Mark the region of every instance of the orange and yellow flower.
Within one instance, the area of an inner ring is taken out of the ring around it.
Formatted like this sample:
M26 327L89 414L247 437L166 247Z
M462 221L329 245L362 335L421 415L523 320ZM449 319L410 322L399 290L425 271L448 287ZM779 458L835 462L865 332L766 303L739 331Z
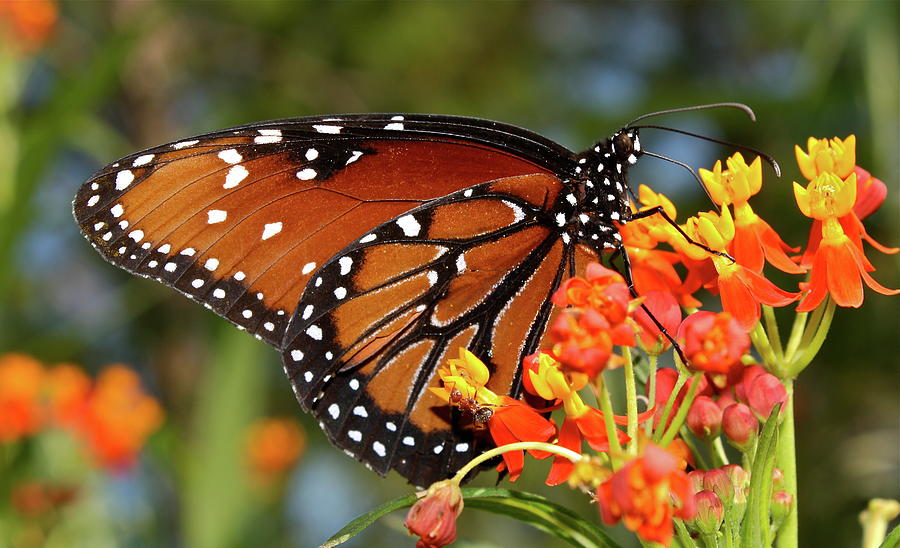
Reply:
M621 520L627 528L637 533L643 540L657 542L667 546L671 543L674 531L672 518L690 519L695 513L694 497L687 474L678 467L679 459L665 450L653 444L647 444L641 456L630 461L598 487L596 495L603 521L611 525Z
M803 273L804 269L796 265L785 252L798 250L787 245L768 223L756 214L748 202L749 198L760 191L762 184L761 160L758 156L749 166L739 152L726 160L727 169L723 171L721 162L717 161L712 172L701 168L700 175L715 202L724 207L731 205L734 209L734 235L727 249L735 258L737 262L760 274L766 261L782 271L796 274Z
M856 173L852 172L844 179L834 173L826 171L816 176L806 187L794 182L794 194L801 212L808 217L821 221L821 239L813 259L807 295L803 298L797 310L803 312L814 310L829 294L838 306L855 308L861 306L863 299L862 282L881 294L894 295L900 291L888 289L877 282L868 274L873 268L864 255L860 244L855 244L845 231L840 219L847 216L856 218L852 210L856 202L857 184Z

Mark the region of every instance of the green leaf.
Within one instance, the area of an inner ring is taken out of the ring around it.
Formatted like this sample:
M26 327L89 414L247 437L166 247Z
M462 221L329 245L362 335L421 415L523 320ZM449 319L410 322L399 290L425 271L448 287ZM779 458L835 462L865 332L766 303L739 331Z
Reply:
M772 471L774 467L777 447L778 417L781 407L780 403L773 408L758 440L756 452L751 471L751 479L747 507L741 530L742 546L746 548L756 548L772 546L769 536L769 509L772 496Z
M900 544L900 525L898 525L890 532L881 544L879 548L897 548Z
M585 520L570 510L536 494L497 488L462 488L466 509L480 509L516 519L557 537L576 547L618 548L619 546L595 524ZM416 500L415 495L409 495L386 503L350 522L323 544L320 548L329 548L339 545L356 535L382 516L393 511L411 506Z

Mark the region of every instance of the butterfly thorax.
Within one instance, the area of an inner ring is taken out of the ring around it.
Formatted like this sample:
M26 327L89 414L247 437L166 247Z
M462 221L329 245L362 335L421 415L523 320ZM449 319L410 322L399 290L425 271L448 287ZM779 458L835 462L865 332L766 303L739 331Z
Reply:
M579 211L580 224L578 234L580 240L598 250L617 248L621 243L621 238L614 224L627 222L631 214L627 176L628 169L637 162L641 149L637 130L626 128L599 142L589 149L579 154L576 159L576 184L581 195Z

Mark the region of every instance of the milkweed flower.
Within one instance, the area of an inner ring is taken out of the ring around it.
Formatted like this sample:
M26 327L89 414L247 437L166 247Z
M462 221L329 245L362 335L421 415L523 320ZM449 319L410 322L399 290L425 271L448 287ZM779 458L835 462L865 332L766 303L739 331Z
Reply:
M807 312L816 308L828 294L838 306L858 308L863 302L862 282L880 294L895 295L900 291L889 289L879 284L866 272L873 268L864 255L860 246L854 244L845 231L839 218L852 214L852 209L856 201L857 182L855 173L851 173L845 180L832 172L824 172L814 178L805 188L794 181L794 192L797 203L803 215L821 221L821 240L813 260L807 294L797 308L798 312Z
M679 252L696 261L710 259L717 273L716 287L721 299L723 309L731 314L745 331L749 331L755 326L761 316L761 304L780 307L791 303L798 299L800 294L782 290L758 273L740 264L721 256L712 254L705 250L682 239L679 244ZM703 244L715 251L724 252L734 237L735 229L732 217L727 206L723 207L721 214L705 212L689 219L683 229L695 241Z
M603 521L611 526L621 520L627 528L637 533L643 540L658 542L666 546L670 545L673 535L673 517L690 520L696 513L694 497L688 475L678 467L678 458L654 444L646 444L642 455L630 461L597 488L596 497Z
M791 260L785 252L798 250L787 245L769 224L756 214L748 202L749 198L760 191L762 184L761 160L758 156L749 166L739 152L726 160L727 169L723 170L721 161L716 162L712 171L699 169L700 175L713 200L721 206L731 205L734 209L734 236L727 249L738 261L737 262L760 274L766 261L782 271L797 274L806 271Z
M552 423L522 401L506 396L500 396L485 386L489 380L489 371L486 365L467 349L460 348L460 358L448 360L448 366L439 368L438 372L443 384L440 388L432 387L428 389L449 405L459 405L460 399L454 397L454 392L458 392L463 400L474 400L476 405L489 407L493 411L487 421L488 430L497 447L521 441L546 442L554 436L556 430ZM515 481L524 469L524 451L508 451L503 453L503 462L500 466L508 471L510 481ZM535 457L544 458L547 454L537 451L528 451Z
M41 363L27 355L11 353L0 357L0 442L11 442L36 432L43 424L43 413L40 398L45 372Z
M688 360L687 367L716 375L729 376L735 367L742 367L741 358L749 351L750 345L749 337L734 317L728 312L715 313L708 311L699 311L687 317L679 328L677 339L681 342L684 353Z
M584 403L578 392L587 385L589 378L586 374L573 371L564 371L553 357L546 353L541 353L534 357L526 359L524 375L528 380L524 384L529 392L546 400L561 400L566 416L558 434L557 445L580 453L585 439L594 451L602 452L609 451L610 446L603 415L600 411ZM574 465L568 458L556 456L546 481L547 485L556 485L567 480L574 469ZM626 434L616 428L616 433L620 444L630 440ZM638 419L643 421L645 416Z

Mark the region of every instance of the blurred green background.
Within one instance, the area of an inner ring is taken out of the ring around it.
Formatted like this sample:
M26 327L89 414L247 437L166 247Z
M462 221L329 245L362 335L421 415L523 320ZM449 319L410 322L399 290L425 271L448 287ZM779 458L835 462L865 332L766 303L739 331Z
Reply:
M249 482L241 457L246 425L264 415L301 416L275 352L157 283L132 277L104 262L79 235L69 205L79 185L98 168L130 152L197 133L258 120L325 113L390 111L449 113L495 119L527 127L578 151L640 114L658 109L718 101L742 101L756 109L758 124L730 111L683 114L663 123L760 148L777 157L786 175L778 181L768 172L768 186L752 205L793 245L804 244L808 225L793 205L790 181L800 177L793 161L793 145L809 137L858 135L858 163L886 182L890 193L884 207L865 222L872 236L889 245L900 245L900 11L898 2L794 2L708 3L688 1L631 3L397 2L205 2L95 1L57 4L58 19L45 42L26 51L8 31L0 46L0 351L24 351L46 362L74 361L91 371L116 360L135 367L168 415L133 472L98 480L98 512L67 544L91 546L316 546L352 517L411 489L398 477L379 478L329 445L310 417L300 416L308 433L307 451L276 493L260 494ZM824 351L797 383L801 536L803 546L850 546L859 543L857 515L869 497L900 497L900 377L898 300L868 292L862 310L839 310ZM554 539L504 519L471 511L462 516L458 546L557 546ZM682 216L705 206L702 193L683 170L648 158L632 171L632 183L646 183L676 199ZM644 147L702 168L733 152L708 142L647 130ZM517 487L533 489L591 516L596 512L579 493L542 487L545 463L531 463ZM382 521L348 546L410 545L398 515ZM867 251L884 286L900 287L897 257ZM494 474L484 474L475 483L490 486Z

